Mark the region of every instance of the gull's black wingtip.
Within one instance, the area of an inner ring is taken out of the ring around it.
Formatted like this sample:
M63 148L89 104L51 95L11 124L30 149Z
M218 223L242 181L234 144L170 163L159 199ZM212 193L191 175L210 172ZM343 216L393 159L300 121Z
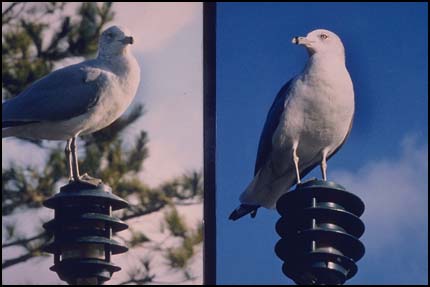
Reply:
M260 206L256 205L252 205L242 204L237 208L230 214L229 219L235 221L240 218L248 214L250 214L252 218L255 218L257 211Z

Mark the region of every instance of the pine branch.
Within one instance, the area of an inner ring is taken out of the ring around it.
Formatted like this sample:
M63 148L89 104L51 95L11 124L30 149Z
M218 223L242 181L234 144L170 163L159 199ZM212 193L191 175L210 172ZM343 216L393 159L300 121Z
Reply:
M131 209L131 213L126 212L123 216L120 217L121 220L124 221L139 217L140 217L159 211L164 208L167 204L159 204L159 205L149 208L144 208L138 205L135 205L129 208L130 211Z
M31 243L26 246L24 246L27 251L26 253L20 256L10 259L6 259L6 260L2 262L2 270L17 264L22 263L32 258L41 256L43 253L42 249L45 243L46 242L40 242L39 244L35 244L35 246L31 247Z
M120 285L128 285L132 284L139 285L144 285L150 283L161 285L169 285L167 286L177 285L191 281L197 279L197 277L193 277L182 279L184 280L173 281L171 282L154 280L152 279L156 276L149 276L141 279L130 279L121 283L117 284Z
M21 3L22 2L14 2L10 4L2 13L2 17L4 17L8 15L12 11L14 7Z
M2 26L9 23L12 19L17 18L20 13L24 10L27 3L25 2L12 2L2 13ZM21 3L21 7L19 11L14 14L12 14L14 8L18 5L20 5Z
M140 279L131 278L128 280L117 284L120 285L129 285L133 283L133 284L140 285L144 285L150 283L155 283L153 280L154 277L155 279L155 275L151 275L153 276L146 276Z
M12 259L8 259L3 262L2 263L2 270L17 264L22 263L36 256L34 253L30 252L23 255Z
M15 246L28 246L28 244L35 240L43 239L48 237L48 233L46 233L45 231L41 233L29 238L19 239L8 243L2 244L2 248L5 248Z

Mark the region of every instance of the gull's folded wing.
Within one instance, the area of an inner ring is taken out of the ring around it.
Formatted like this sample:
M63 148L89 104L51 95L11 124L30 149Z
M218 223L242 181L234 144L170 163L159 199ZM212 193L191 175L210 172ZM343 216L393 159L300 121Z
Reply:
M37 81L13 99L7 101L2 104L2 127L16 126L33 122L50 121L60 121L69 119L85 113L97 103L101 91L107 79L106 72L99 69L88 66L83 63L69 66L51 73Z

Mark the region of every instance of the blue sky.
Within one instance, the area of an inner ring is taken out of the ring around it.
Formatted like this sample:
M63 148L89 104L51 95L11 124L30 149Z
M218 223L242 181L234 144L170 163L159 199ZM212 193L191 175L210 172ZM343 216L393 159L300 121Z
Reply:
M283 84L302 70L307 58L305 49L291 44L291 37L305 34L319 27L331 30L340 36L346 49L346 61L354 84L356 109L352 132L346 144L328 163L328 176L359 196L366 202L366 210L363 216L367 229L362 239L366 246L366 255L358 262L359 272L349 283L354 284L428 284L428 192L428 28L428 3L218 3L217 18L217 252L217 279L219 284L293 284L282 273L280 260L275 256L273 248L279 238L274 228L278 215L275 211L261 210L254 220L247 217L235 222L227 221L228 216L238 203L238 197L252 177L259 137L266 115L275 96ZM308 176L320 176L319 169Z

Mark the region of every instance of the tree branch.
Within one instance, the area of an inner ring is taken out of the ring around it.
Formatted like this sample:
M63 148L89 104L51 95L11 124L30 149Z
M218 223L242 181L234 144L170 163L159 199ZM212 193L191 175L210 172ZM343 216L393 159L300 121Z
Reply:
M2 270L14 265L17 264L24 262L36 256L35 253L36 252L30 252L23 255L12 259L8 259L3 262L2 265Z
M156 284L165 285L176 285L187 282L193 280L197 279L197 277L193 277L189 278L186 278L182 280L173 282L166 282L153 280L152 283Z
M18 240L3 244L2 243L2 248L5 248L18 245L23 246L25 246L32 241L46 237L48 234L45 232L43 232L39 234L29 238L19 239Z
M132 283L135 283L137 285L143 285L149 283L154 283L153 278L156 276L154 275L151 276L147 276L141 279L137 279L131 278L128 280L118 284L119 285L128 285Z
M198 277L187 278L179 281L171 282L166 282L153 280L153 278L156 276L148 276L141 279L134 279L132 278L128 280L118 284L119 285L128 285L132 283L134 283L137 285L143 285L148 283L152 283L162 285L176 285L187 282L193 280L194 280Z
M13 2L12 4L5 9L2 13L2 25L7 23L18 15L23 11L26 4L25 2ZM23 4L21 8L15 15L9 15L11 16L7 15L10 14L14 8L15 7L20 4Z
M165 207L167 204L165 203L163 204L161 204L152 208L146 209L137 206L132 206L131 208L133 212L134 213L126 214L124 215L119 218L123 221L129 220L133 218L139 217L158 211Z

